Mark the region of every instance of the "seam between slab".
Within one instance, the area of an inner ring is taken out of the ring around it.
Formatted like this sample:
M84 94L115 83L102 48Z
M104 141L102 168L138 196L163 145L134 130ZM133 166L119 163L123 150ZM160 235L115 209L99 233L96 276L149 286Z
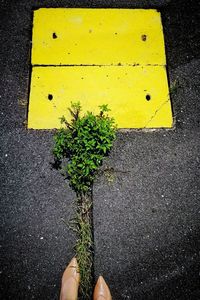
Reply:
M59 64L61 65L53 64L47 64L49 65L43 64L32 64L32 67L128 67L126 66L135 67L146 67L150 66L159 67L166 67L166 64L91 64Z

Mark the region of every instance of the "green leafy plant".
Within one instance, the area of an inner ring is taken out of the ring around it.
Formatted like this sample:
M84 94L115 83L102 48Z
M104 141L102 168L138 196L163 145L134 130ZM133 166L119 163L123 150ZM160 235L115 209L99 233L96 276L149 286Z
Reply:
M65 127L58 130L54 137L54 143L55 141L53 152L55 159L55 165L60 166L67 158L68 162L63 168L64 174L68 177L71 186L75 191L77 195L77 215L73 222L73 228L77 233L78 237L76 243L75 248L81 276L80 293L81 299L91 299L92 285L93 251L92 205L92 186L98 169L101 165L104 157L108 154L112 147L113 142L116 136L116 126L113 118L108 117L109 110L107 105L100 105L100 110L98 115L95 115L91 112L87 112L85 115L81 116L81 106L79 102L76 103L72 103L69 109L72 118L70 123L64 116L61 119L61 123Z
M72 187L78 195L89 192L93 183L95 177L96 171L102 163L103 158L108 154L112 146L112 144L115 138L116 128L113 118L111 118L106 114L109 110L107 105L100 106L100 112L98 116L88 111L83 117L80 116L81 108L79 101L78 103L72 103L71 108L69 108L72 118L70 124L63 115L60 122L67 127L59 130L54 137L55 141L55 145L53 151L57 163L60 163L63 158L68 158L69 162L65 168L66 174L70 181Z

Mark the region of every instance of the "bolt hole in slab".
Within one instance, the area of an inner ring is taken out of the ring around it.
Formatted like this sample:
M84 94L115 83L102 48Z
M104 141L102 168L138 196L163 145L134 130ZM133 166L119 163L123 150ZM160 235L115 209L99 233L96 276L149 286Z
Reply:
M52 94L48 94L48 100L51 100L49 101L53 100L53 95Z
M148 93L146 96L146 100L149 101L151 100L151 97Z
M142 41L146 41L147 39L147 35L143 34L141 37Z
M54 31L52 35L53 39L57 39L57 35Z

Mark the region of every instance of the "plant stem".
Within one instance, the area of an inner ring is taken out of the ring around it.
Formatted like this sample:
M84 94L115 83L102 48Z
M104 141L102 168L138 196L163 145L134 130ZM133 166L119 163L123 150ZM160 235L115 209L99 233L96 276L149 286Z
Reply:
M90 194L85 195L83 194L78 196L77 205L77 218L76 222L77 226L78 238L75 247L76 252L77 256L77 259L79 266L81 280L80 285L79 295L81 300L90 300L92 296L93 274L93 235L92 212L92 195Z

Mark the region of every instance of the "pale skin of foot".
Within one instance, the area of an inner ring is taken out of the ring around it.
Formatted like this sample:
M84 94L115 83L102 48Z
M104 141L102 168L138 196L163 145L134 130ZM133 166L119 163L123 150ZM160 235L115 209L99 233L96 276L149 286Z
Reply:
M76 258L73 258L65 270L62 277L61 291L60 294L60 300L77 300L78 298L78 291L80 280L80 276L78 268L78 264ZM112 300L111 294L109 289L103 277L101 276L100 275L97 282L95 287L93 296L93 300Z
M78 296L78 290L80 279L80 275L78 270L78 266L76 258L73 258L65 270L62 277L62 282L60 296L60 300L77 300Z
M93 300L112 300L112 299L109 288L108 287L103 277L101 275L98 279L98 280L95 287L93 296Z

